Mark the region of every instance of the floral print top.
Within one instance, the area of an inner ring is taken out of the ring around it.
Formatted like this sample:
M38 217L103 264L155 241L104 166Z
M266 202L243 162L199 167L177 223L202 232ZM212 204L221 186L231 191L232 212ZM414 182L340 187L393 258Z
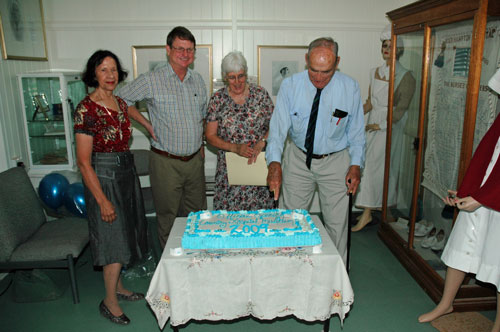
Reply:
M253 84L249 84L249 94L244 104L240 105L234 102L230 96L227 87L220 89L211 97L208 108L207 122L218 121L217 135L226 142L241 144L258 142L264 138L269 129L269 123L274 107L272 100L265 89ZM214 210L255 210L272 208L274 203L267 186L230 186L228 182L225 153L222 149L217 152L217 167L215 179Z
M117 104L120 106L118 111L107 108L91 100L88 94L78 105L73 117L74 123L74 132L93 136L93 152L123 152L129 150L128 142L131 136L132 131L130 122L127 111L127 104L120 98L116 96Z

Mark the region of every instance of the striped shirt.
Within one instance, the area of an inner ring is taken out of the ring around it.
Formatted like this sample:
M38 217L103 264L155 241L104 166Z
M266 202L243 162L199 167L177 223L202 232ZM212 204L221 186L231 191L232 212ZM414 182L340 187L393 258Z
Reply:
M198 151L202 145L203 123L207 110L207 93L204 81L199 73L189 69L183 81L181 81L168 62L167 65L147 73L141 75L136 79L119 90L117 95L126 101L127 105L132 106L138 101L144 100L147 104L151 122L158 141L151 140L152 147L180 156L190 155Z

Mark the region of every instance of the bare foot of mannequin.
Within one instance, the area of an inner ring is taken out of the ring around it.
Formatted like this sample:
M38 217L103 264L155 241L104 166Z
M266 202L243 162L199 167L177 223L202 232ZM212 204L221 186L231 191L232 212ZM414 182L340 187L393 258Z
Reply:
M360 231L362 229L368 224L372 221L371 210L370 208L365 208L357 224L353 227L352 227L351 231L354 232Z
M453 306L447 307L440 307L439 305L431 311L427 313L423 314L418 317L418 321L421 323L429 322L434 320L442 316L443 315L451 313L453 310Z

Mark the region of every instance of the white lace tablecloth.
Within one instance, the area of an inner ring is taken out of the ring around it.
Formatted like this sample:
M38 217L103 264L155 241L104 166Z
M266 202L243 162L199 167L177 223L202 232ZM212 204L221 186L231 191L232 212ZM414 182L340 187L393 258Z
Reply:
M170 317L170 324L175 326L184 324L190 320L231 320L250 315L259 319L269 319L291 315L306 321L322 321L337 313L342 321L353 302L353 291L343 262L336 249L318 218L313 215L313 219L320 231L323 243L320 253L313 253L312 247L294 248L229 250L188 250L177 256L171 255L171 249L180 248L182 235L186 224L186 218L177 218L148 290L146 299L156 316L161 330Z

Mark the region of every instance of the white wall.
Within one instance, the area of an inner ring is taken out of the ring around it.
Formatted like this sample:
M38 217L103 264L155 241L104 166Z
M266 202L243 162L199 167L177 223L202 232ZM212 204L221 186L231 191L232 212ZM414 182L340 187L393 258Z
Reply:
M379 33L388 22L385 16L385 12L412 2L408 0L314 0L305 2L301 0L191 0L177 1L155 0L144 1L128 0L44 0L50 67L81 70L86 59L98 48L109 49L118 54L127 70L132 71L131 45L164 45L166 36L170 29L177 25L184 25L193 32L199 44L213 44L214 78L220 78L220 63L223 56L230 51L236 49L243 52L249 63L249 75L257 75L257 45L306 45L316 37L329 35L339 41L341 59L340 70L359 80L364 98L367 94L369 68L381 64Z
M132 45L164 45L167 33L175 26L182 25L190 29L197 39L198 44L213 44L213 64L214 78L220 78L220 63L223 56L230 51L236 49L243 52L249 63L249 75L257 76L257 45L305 45L318 36L331 36L339 42L341 60L339 69L358 80L360 84L363 98L367 96L369 68L381 64L379 33L388 22L385 16L386 12L412 2L412 0L198 0L169 1L161 0L43 0L49 62L0 60L0 117L4 148L0 147L0 169L5 167L12 157L19 156L25 161L27 157L26 139L23 135L19 96L15 74L45 69L69 69L81 71L88 57L97 49L109 49L117 54L132 78ZM140 145L148 145L144 136L136 129L134 140Z

